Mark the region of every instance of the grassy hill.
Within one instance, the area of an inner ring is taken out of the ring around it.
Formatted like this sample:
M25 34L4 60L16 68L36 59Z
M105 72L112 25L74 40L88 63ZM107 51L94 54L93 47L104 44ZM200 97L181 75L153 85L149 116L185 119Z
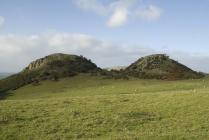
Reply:
M132 79L128 80L121 80L105 79L99 76L89 76L89 74L82 74L70 78L66 78L55 81L48 80L42 82L37 87L31 84L16 90L12 90L7 93L0 102L0 138L3 140L18 139L16 140L33 139L55 140L62 139L113 139L117 140L126 139L190 139L209 139L209 126L208 119L209 113L208 109L209 103L209 78L193 80L169 81Z
M132 76L141 78L160 79L174 80L181 79L194 79L204 77L204 75L202 74L192 70L184 65L179 63L176 61L171 59L167 56L163 54L153 54L155 55L146 56L141 58L132 64L124 70L125 73Z

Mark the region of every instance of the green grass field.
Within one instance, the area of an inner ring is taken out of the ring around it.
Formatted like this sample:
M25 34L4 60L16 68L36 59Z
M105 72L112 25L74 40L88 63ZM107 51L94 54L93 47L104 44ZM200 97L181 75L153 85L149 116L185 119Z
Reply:
M57 82L47 81L43 82L38 86L29 85L15 91L10 91L0 95L0 140L42 140L97 139L101 140L106 139L120 140L147 139L190 139L209 139L209 78L194 80L170 81L146 80L131 79L129 80L119 80L105 79L101 77L93 77L86 75L82 75L71 78L62 79Z

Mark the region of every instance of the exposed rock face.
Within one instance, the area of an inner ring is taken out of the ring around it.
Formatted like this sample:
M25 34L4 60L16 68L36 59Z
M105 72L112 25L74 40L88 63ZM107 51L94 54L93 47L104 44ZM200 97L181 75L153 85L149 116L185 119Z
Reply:
M45 64L47 62L43 61L46 59L39 59L29 64L28 67L24 68L27 70L31 70L39 68Z
M142 67L137 67L140 68L141 71L148 69L156 69L161 67L162 64L163 66L164 61L169 61L169 57L163 54L155 54L157 55L152 55L142 58L138 61L137 61L136 65L137 65Z
M33 70L38 69L49 64L50 62L57 61L65 61L67 59L71 61L75 59L75 58L79 58L79 56L74 55L70 55L58 53L54 54L47 56L43 58L38 59L30 63L24 70Z
M168 79L172 80L179 79L183 79L198 78L203 77L203 75L199 73L194 71L187 67L171 59L167 56L164 54L154 54L156 55L152 55L140 58L140 59L132 64L124 70L126 74L133 76L143 78L147 78L164 79Z

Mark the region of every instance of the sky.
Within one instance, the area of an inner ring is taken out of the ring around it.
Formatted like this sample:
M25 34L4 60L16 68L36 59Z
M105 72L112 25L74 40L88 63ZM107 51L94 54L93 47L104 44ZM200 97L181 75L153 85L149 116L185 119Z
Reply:
M102 68L116 66L126 66L132 63L142 56L158 53L163 53L197 71L209 72L209 0L0 0L0 72L19 72L32 61L38 58L54 53L61 53L81 55L91 59L95 63Z

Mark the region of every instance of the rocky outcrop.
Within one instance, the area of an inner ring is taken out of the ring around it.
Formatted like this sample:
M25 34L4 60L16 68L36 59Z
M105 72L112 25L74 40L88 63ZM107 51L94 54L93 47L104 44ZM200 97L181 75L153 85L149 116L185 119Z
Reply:
M70 55L59 53L55 53L57 54L52 54L47 56L43 58L38 59L30 63L24 70L33 70L38 69L49 64L50 63L54 61L62 61L67 60L71 61L75 59L75 58L79 58L79 56L74 55Z
M26 70L31 70L39 68L45 64L46 63L46 59L42 59L44 58L40 59L39 59L30 63L25 69Z

